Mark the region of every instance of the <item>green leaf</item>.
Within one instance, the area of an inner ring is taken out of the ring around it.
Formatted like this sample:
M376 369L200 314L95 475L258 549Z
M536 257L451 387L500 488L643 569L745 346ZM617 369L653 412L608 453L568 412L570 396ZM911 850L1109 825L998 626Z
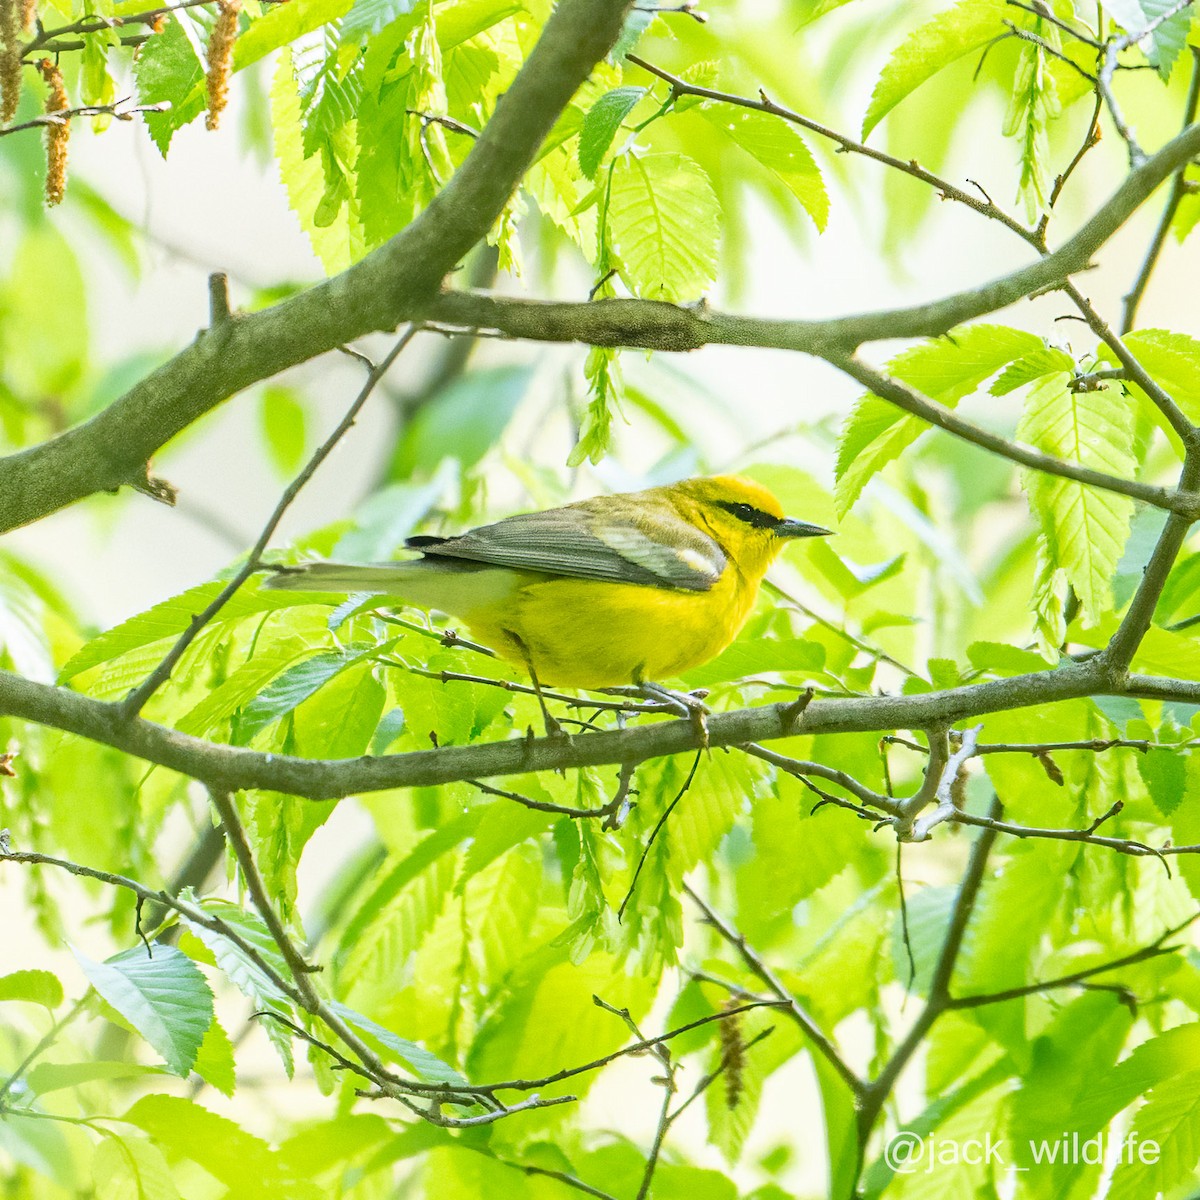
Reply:
M1015 359L1045 349L1040 339L1029 333L1007 327L982 324L955 330L950 337L926 342L906 351L888 363L887 372L939 403L951 408L997 371ZM846 420L841 436L836 467L835 503L839 517L845 517L869 480L931 427L926 422L877 397L869 395L860 400Z
M1200 420L1200 341L1187 335L1162 329L1146 329L1125 335L1126 344L1150 376L1165 389L1193 421ZM1102 357L1109 363L1116 361L1106 347Z
M1177 0L1106 0L1105 8L1124 30L1136 37L1140 48L1144 49L1148 60L1158 71L1162 79L1167 79L1175 62L1187 43L1193 12L1186 9L1176 12L1166 20L1161 19L1165 14L1179 7ZM1153 23L1148 47L1139 35Z
M876 83L863 123L864 139L890 110L922 84L954 61L986 45L1005 31L1002 21L1011 18L1012 10L1004 0L963 0L953 8L942 13L914 32L894 51Z
M310 758L354 758L365 753L381 717L387 691L375 676L373 664L368 661L347 669L328 683L297 710L293 730L298 752ZM310 801L298 801L302 806L315 807Z
M1133 503L1130 498L1036 471L1026 471L1022 477L1031 508L1041 524L1050 563L1064 571L1075 590L1087 620L1095 622L1099 614L1112 606L1112 581L1129 532ZM1071 392L1067 386L1069 377L1065 372L1048 376L1032 390L1016 436L1046 453L1124 478L1133 478L1137 465L1132 450L1134 438L1132 404L1107 392Z
M385 1048L414 1072L420 1080L430 1083L442 1083L458 1086L467 1086L468 1082L460 1073L441 1059L414 1043L403 1038L345 1005L338 1002L331 1002L330 1007L350 1025Z
M798 638L786 639L756 638L737 641L709 662L686 673L684 677L689 688L706 687L768 672L796 672L809 674L821 671L825 664L826 651L821 644Z
M179 115L188 109L187 101L204 82L205 70L192 39L187 36L181 21L188 18L175 12L169 17L164 31L149 38L135 60L134 70L140 103L148 105L166 102L172 106L168 111L143 115L151 138L165 158L174 133L184 122Z
M566 466L574 468L586 461L596 464L603 460L610 447L614 411L619 411L623 385L619 351L614 348L595 346L589 350L584 367L585 377L589 382L591 391L589 403L580 431L579 439L567 458Z
M246 744L258 733L276 720L293 711L341 673L361 662L365 654L371 650L347 650L320 653L290 667L275 679L243 709L237 724L237 739L240 744Z
M103 633L82 647L63 667L59 676L59 683L65 683L86 670L112 661L132 651L177 636L189 625L195 615L203 610L224 587L224 582L214 581L200 585L162 602ZM239 621L250 615L312 603L311 599L282 592L262 591L251 585L242 588L221 610L209 624L210 628Z
M212 953L217 966L243 995L250 999L257 1011L277 1012L289 1018L293 1015L293 1007L287 996L266 973L231 940L185 916L183 921L191 931ZM290 978L290 972L271 934L260 917L229 902L216 899L206 899L203 908L240 936L277 975L284 979ZM261 1023L282 1061L290 1079L293 1069L291 1035L281 1023L265 1017ZM184 895L194 903L194 898Z
M161 1068L126 1062L101 1060L81 1063L39 1063L30 1070L25 1079L32 1092L41 1095L67 1088L73 1089L93 1081L135 1079L164 1074Z
M359 197L348 176L349 160L353 158L355 171L361 165L351 149L339 146L340 153L306 153L301 99L290 49L281 53L270 90L271 124L279 170L289 201L323 266L329 274L343 269L366 253L367 241L360 217ZM269 13L260 24L297 2L293 0Z
M260 422L271 459L282 476L291 477L297 472L303 460L306 441L306 412L293 389L270 384L262 392L259 410Z
M829 206L828 197L818 166L806 144L792 126L769 114L727 105L705 104L699 110L702 116L775 176L795 197L811 218L819 231L824 231L827 223Z
M284 1176L280 1157L264 1142L246 1131L233 1121L221 1116L186 1098L153 1093L139 1099L120 1119L143 1130L162 1148L198 1164L210 1175L229 1188L231 1197L268 1196L292 1197L297 1191Z
M233 1044L220 1022L214 1017L202 1043L193 1068L194 1072L226 1097L233 1097L236 1085L236 1071Z
M620 158L613 169L607 214L608 229L615 250L621 261L620 276L633 293L643 298L679 302L698 299L716 279L720 208L708 176L696 162L680 154L664 154L630 155Z
M53 1009L63 1002L64 996L62 985L57 976L49 971L37 969L28 969L14 972L0 977L0 1001L25 1001L38 1004L48 1009Z
M1149 792L1151 798L1159 812L1168 817L1176 810L1182 801L1187 787L1187 769L1188 757L1183 751L1157 748L1138 755L1135 759L1138 771Z
M998 396L1007 394L1050 374L1074 370L1074 360L1063 351L1052 347L1041 347L1011 362L998 376L989 389L991 394Z
M502 366L467 373L459 377L424 405L408 423L398 443L390 470L392 477L407 479L415 473L430 474L446 458L456 459L464 468L473 467L497 444L529 388L534 372L533 366Z
M362 41L365 37L377 34L399 18L413 12L417 5L417 0L355 0L342 23L342 36L344 41Z
M611 90L598 98L585 115L581 129L578 156L579 167L587 178L593 178L623 121L649 90L643 87L626 86Z
M1114 1174L1107 1200L1139 1200L1171 1190L1184 1179L1190 1179L1200 1157L1200 1071L1191 1071L1156 1084L1147 1101L1135 1118L1132 1131L1138 1136L1131 1155L1125 1152Z
M109 1133L97 1145L92 1167L96 1183L95 1196L100 1200L173 1200L180 1195L162 1151L152 1141L142 1138L122 1138Z
M213 1016L213 997L206 980L194 963L175 947L155 942L152 956L140 945L98 964L75 950L75 957L93 987L163 1058L169 1070L183 1077L190 1072Z

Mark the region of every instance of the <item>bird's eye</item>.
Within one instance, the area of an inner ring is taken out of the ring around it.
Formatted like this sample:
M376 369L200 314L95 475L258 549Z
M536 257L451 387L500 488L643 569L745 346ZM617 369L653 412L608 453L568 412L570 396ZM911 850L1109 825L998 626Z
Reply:
M740 520L756 528L773 528L779 524L779 518L773 515L744 502L719 502L722 507Z

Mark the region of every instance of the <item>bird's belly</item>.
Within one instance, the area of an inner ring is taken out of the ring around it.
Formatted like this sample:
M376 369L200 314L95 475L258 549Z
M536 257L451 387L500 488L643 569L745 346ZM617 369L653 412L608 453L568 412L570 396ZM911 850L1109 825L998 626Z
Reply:
M746 619L753 602L753 589L736 586L737 580L724 579L705 593L597 581L556 578L519 586L507 611L493 610L470 621L474 634L507 658L522 662L522 644L543 684L580 687L616 686L638 680L667 680L715 656L731 642Z

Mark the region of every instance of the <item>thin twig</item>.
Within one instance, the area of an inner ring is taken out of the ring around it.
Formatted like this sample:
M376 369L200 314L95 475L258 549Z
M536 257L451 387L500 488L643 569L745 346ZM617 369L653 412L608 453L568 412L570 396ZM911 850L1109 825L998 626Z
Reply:
M686 882L682 889L700 910L706 921L735 950L752 973L763 983L776 999L776 1003L796 1022L816 1051L822 1055L855 1097L861 1095L864 1083L847 1064L834 1044L768 966L751 948L742 934L714 911L712 907Z
M870 366L857 356L832 352L822 357L865 386L875 395L966 441L1026 467L1136 499L1171 512L1185 514L1192 519L1200 509L1200 495L1129 480L1048 455L972 424L952 410L929 399L900 380Z
M243 565L205 609L195 616L156 668L120 705L120 717L127 722L137 716L146 703L169 678L175 666L196 637L253 574L261 568L262 555L290 505L350 428L377 385L400 354L420 330L420 326L413 324L398 340L386 356L371 372L355 400L335 429L314 453L283 494Z
M1126 966L1134 965L1152 958L1177 952L1181 947L1167 946L1163 943L1195 922L1200 913L1196 913L1167 930L1148 946L1124 956L1095 966L1051 979L998 992L954 997L948 1000L945 1006L947 1010L973 1008L1002 1002L1063 987L1072 986L1097 975Z
M998 835L996 830L982 829L972 846L966 869L960 883L924 1006L907 1033L875 1078L862 1085L859 1095L858 1121L859 1145L865 1147L872 1129L899 1076L950 1001L949 987L970 919L976 904L990 854ZM1003 809L995 797L988 815L993 819L999 819Z
M168 101L145 105L131 104L132 97L126 97L109 104L80 106L75 108L58 110L40 115L20 123L0 127L0 137L31 129L68 124L74 118L106 115L121 120L132 120L135 115L170 110L172 104Z
M486 1085L476 1090L489 1093L505 1090L527 1091L540 1089L569 1078L597 1070L621 1058L644 1053L698 1028L747 1012L762 1008L787 1009L787 1001L780 999L759 999L716 1013L704 1016L656 1036L641 1039L592 1061L536 1079L515 1079Z
M284 994L298 1004L302 1000L296 987L279 973L262 955L259 950L236 930L201 906L188 903L164 890L151 888L131 878L85 866L71 861L40 853L8 850L0 852L0 860L27 864L52 866L80 877L91 878L108 885L130 891L141 901L157 904L184 917L189 921L221 936L229 941Z
M845 772L814 762L795 759L771 750L756 743L747 743L737 748L744 752L769 763L788 774L798 777L809 775L824 779L842 787L867 805L893 815L898 815L900 806L889 797L873 791Z
M1181 168L1173 177L1172 186L1155 231L1134 283L1123 299L1121 331L1124 335L1135 327L1137 311L1165 242L1178 207L1186 193L1185 168ZM1183 129L1187 128L1195 121L1200 100L1200 47L1192 45L1190 49L1193 57L1193 69L1185 106Z
M618 921L622 920L625 911L635 891L642 870L646 862L651 849L670 816L689 789L694 779L703 751L699 748L695 754L691 767L683 783L673 798L661 814L640 854L630 885L618 909Z

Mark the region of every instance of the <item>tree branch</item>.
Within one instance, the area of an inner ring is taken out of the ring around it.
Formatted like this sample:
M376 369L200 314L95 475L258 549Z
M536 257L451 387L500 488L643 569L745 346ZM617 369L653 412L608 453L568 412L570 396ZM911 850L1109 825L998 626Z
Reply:
M421 312L436 295L443 277L489 231L563 109L620 34L627 0L562 0L553 11L540 38L458 171L421 215L387 243L339 275L260 312L238 315L216 329L211 329L95 417L52 440L0 460L0 532L25 525L95 492L113 490L145 474L145 463L170 439L239 390L373 331L390 330Z
M313 760L209 742L139 718L124 722L119 706L0 671L0 716L17 717L103 743L223 790L263 788L311 799L331 799L362 792L584 766L631 764L701 748L703 736L691 720L675 720L574 736L569 744L555 738L522 738L390 755L328 760ZM1124 687L1114 687L1097 657L1055 669L922 694L823 699L809 704L798 723L793 704L779 703L715 714L708 719L708 742L715 748L805 734L930 728L993 712L1098 694L1128 694L1189 700L1200 699L1200 683L1133 675Z
M150 698L169 678L175 666L197 636L254 573L261 570L262 556L288 508L350 428L374 390L397 358L421 329L413 324L401 337L378 365L372 365L367 378L352 404L336 427L310 457L302 469L285 490L243 564L217 595L200 613L196 614L155 669L120 704L126 720L137 716ZM220 312L220 300L214 300L214 311ZM230 319L226 310L224 320Z
M1134 329L1137 312L1178 207L1185 194L1185 175L1182 167L1174 176L1171 189L1151 242L1133 285L1123 299L1122 332L1127 333ZM1190 49L1193 57L1193 69L1186 102L1183 124L1185 128L1195 121L1200 101L1200 46L1192 45Z
M1200 510L1200 495L1189 490L1170 489L1121 478L1046 454L974 425L950 409L929 399L899 380L873 368L855 356L829 356L827 360L870 390L874 394L962 439L1009 460L1041 472L1055 475L1133 498L1177 514L1184 514L1189 523Z

